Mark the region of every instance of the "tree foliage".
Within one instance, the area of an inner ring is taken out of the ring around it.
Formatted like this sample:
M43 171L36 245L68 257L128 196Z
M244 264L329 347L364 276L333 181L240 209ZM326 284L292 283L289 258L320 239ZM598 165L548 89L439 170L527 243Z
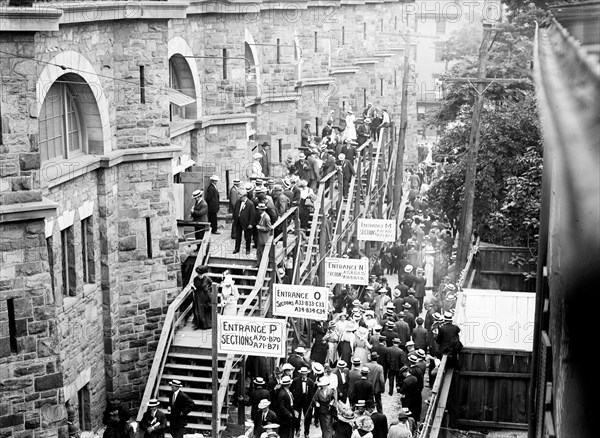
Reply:
M472 228L479 233L483 241L501 245L535 247L540 207L542 164L542 144L535 100L533 82L530 80L511 84L492 84L485 92L485 103L480 122L480 145L477 163L477 175ZM434 153L445 158L441 176L429 189L429 201L451 217L459 217L463 199L467 155L475 90L469 84L446 81L444 100L434 114L430 114L430 122L444 126L444 132ZM507 22L501 24L488 60L487 77L531 79L530 65L532 60L533 20L543 16L543 11L526 5L524 9L510 9ZM445 52L453 64L446 77L476 77L480 38L465 39L465 35L481 35L468 28L450 38Z

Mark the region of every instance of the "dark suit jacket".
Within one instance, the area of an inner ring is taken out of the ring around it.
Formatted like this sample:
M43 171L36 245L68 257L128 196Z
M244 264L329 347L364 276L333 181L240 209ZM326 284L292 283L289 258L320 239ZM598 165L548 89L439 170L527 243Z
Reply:
M399 371L402 366L406 364L406 360L407 356L405 352L397 346L393 345L394 346L388 348L388 355L387 359L388 363L388 369L394 371Z
M290 397L285 389L281 388L277 395L277 414L278 420L280 425L286 425L292 423L294 419L293 406L293 401Z
M336 375L338 379L338 398L344 401L347 396L348 392L349 369L345 368L341 372L338 367L331 373ZM342 382L342 374L344 374L344 382Z
M343 180L350 181L353 175L354 176L355 175L355 171L353 167L353 165L348 159L344 159L340 164L342 172Z
M251 406L251 418L253 418L258 410L258 405L262 399L266 399L270 401L271 400L270 393L267 389L263 388L257 388L250 392L248 400L245 404L247 406Z
M439 350L442 354L451 352L458 349L460 345L459 336L460 329L457 325L450 323L445 323L440 326L438 332L437 336L436 341L439 346Z
M204 197L208 205L208 213L215 213L219 211L219 194L217 189L213 183L210 183L205 192L205 196Z
M316 391L316 387L315 382L311 378L307 378L306 385L306 393L302 393L302 377L298 377L293 379L293 381L290 387L294 400L294 409L299 410L303 407L308 407L311 402L314 395Z
M288 358L287 362L294 366L293 376L294 380L295 378L300 376L299 371L302 366L306 367L310 369L310 367L306 360L301 356L295 353Z
M277 414L273 411L269 409L267 412L266 421L263 420L263 414L262 410L258 410L252 418L254 423L254 437L259 438L265 430L263 426L267 424L277 423L278 419Z
M342 152L345 156L347 160L348 160L352 163L354 163L355 158L356 154L356 150L353 145L345 144L342 148Z
M251 200L247 199L243 210L240 210L242 203L241 198L236 204L234 208L233 215L233 222L238 225L240 225L243 229L247 229L249 226L253 226L255 221L255 208L253 203Z
M161 409L157 410L154 419L151 415L149 408L144 414L142 419L140 423L140 428L144 433L144 438L164 438L164 434L167 427L167 419L165 413L160 410ZM156 426L154 430L151 433L147 432L148 428L153 425Z
M192 219L197 222L208 222L208 217L207 215L208 211L208 207L206 201L201 198L195 201L191 215Z
M171 426L180 427L187 425L187 415L194 409L195 405L194 401L186 394L181 390L180 390L175 400L172 400L172 393L170 399L171 412L169 421Z
M409 325L405 320L401 319L396 322L395 326L398 333L398 337L401 341L401 345L406 345L406 344L411 338L411 329Z
M354 396L351 401L355 403L359 400L365 400L368 406L369 401L373 402L374 398L374 394L373 387L372 383L365 379L362 378L354 384Z
M374 438L387 438L388 434L388 423L386 415L375 411L371 414L371 418L374 424L374 428L372 432Z

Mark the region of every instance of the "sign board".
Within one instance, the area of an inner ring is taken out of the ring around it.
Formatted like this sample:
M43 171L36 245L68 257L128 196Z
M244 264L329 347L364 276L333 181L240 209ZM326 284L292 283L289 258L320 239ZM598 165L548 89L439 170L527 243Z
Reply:
M245 354L257 356L280 357L286 357L287 326L286 320L280 319L237 316L228 316L218 315L218 353Z
M357 238L358 240L369 241L392 242L396 241L396 224L395 220L379 219L370 219L358 218Z
M330 284L341 284L364 285L369 285L369 259L333 258L329 257L325 259L325 283Z
M279 316L295 317L312 319L317 320L326 320L328 312L328 297L329 289L322 287L281 284L274 284L273 287L273 314Z

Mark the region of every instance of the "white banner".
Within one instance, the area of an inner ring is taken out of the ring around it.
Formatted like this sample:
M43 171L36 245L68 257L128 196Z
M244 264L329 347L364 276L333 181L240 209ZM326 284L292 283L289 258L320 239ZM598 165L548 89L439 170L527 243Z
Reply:
M395 220L377 219L370 219L358 218L357 240L368 241L395 242L396 238L396 224Z
M369 259L331 258L329 257L325 259L325 284L341 284L364 285L369 285Z
M286 320L238 316L226 316L218 315L218 353L245 354L257 356L280 357L286 357L287 326Z
M273 284L273 296L274 300L273 315L282 316L305 318L316 320L326 320L328 311L328 297L329 289L324 287L306 286L282 284Z

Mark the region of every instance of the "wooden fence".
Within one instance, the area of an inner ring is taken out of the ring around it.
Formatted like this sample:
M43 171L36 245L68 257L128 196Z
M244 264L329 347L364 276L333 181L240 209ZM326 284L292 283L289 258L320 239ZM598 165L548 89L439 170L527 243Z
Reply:
M487 289L497 289L505 291L526 292L535 292L535 278L527 280L525 274L535 270L535 264L529 262L531 255L529 248L517 247L496 247L480 246L478 255L475 260L474 268L476 272L474 277L473 288ZM521 266L510 263L513 259L519 259L525 263Z
M500 429L505 428L527 430L528 414L528 398L532 363L531 352L503 350L496 349L464 348L459 355L459 372L455 374L454 387L451 391L454 395L453 411L451 423L456 424L459 429Z

